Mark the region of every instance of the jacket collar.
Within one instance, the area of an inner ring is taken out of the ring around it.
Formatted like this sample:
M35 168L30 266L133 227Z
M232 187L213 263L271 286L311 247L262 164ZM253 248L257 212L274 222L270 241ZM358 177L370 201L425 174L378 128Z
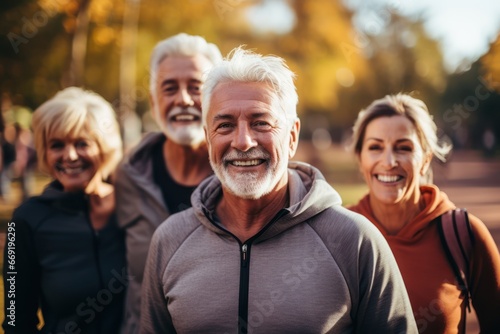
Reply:
M340 206L342 203L339 195L326 181L324 177L319 170L308 164L300 162L289 162L288 168L289 178L288 184L289 190L289 207L285 209L289 212L285 215L281 215L273 225L268 227L265 232L257 239L261 241L272 237L296 225L304 222L327 209L333 206ZM224 234L225 232L210 221L210 217L214 216L215 208L222 194L222 187L220 182L214 174L203 181L193 194L191 198L192 203L195 214L199 221L205 226L216 233Z
M88 197L83 191L73 192L65 192L60 182L56 180L54 180L46 186L43 192L39 197L40 201L44 202L48 204L64 211L69 212L75 213L85 211L88 207Z

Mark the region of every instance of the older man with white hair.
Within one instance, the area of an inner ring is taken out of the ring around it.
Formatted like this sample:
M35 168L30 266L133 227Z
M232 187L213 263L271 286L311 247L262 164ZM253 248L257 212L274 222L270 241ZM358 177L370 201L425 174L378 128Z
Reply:
M158 42L151 56L150 98L154 119L162 131L147 134L122 162L117 172L116 183L118 224L126 231L127 260L129 279L123 328L123 333L137 333L140 315L141 286L146 258L152 235L156 229L169 215L190 207L190 196L198 184L212 172L208 159L208 152L201 120L201 88L203 83L202 75L223 57L217 47L199 36L193 36L182 33Z
M281 58L260 55L237 48L230 58L214 66L205 80L203 100L203 118L211 165L215 174L202 182L192 195L192 208L171 216L156 231L152 241L147 262L143 289L141 333L417 333L408 297L395 260L384 238L368 220L343 208L339 196L317 169L305 163L288 161L295 155L299 138L300 123L296 113L297 96L292 73Z

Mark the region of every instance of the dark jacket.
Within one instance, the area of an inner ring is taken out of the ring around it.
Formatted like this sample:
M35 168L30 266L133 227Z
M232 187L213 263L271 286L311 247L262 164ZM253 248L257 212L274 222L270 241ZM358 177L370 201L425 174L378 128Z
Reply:
M45 190L41 196L32 197L15 210L12 219L9 223L4 255L5 319L3 325L6 333L37 333L37 309L41 308L44 324L39 333L117 333L121 321L125 288L128 283L125 265L125 251L123 234L117 226L114 214L103 229L96 231L91 226L88 211L88 198L82 193L65 193L57 182L53 182Z

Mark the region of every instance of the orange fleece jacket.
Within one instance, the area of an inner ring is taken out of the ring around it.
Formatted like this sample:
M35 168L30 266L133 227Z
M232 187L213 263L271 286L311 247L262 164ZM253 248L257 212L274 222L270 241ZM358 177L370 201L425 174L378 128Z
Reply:
M369 203L369 194L361 199L359 203L348 208L367 217L383 234L392 250L397 261L409 295L417 325L420 333L460 333L462 328L462 311L465 306L455 279L452 268L448 261L441 243L436 222L438 217L455 206L436 185L428 185L419 187L425 204L425 209L395 235L388 235L385 229L375 218ZM500 333L500 257L498 249L490 233L482 221L469 213L469 218L474 236L475 242L471 264L472 282L471 293L473 305L477 313L482 333Z

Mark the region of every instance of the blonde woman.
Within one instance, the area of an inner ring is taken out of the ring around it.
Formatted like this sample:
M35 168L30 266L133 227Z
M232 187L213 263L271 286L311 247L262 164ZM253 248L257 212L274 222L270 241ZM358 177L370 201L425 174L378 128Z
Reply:
M4 259L5 317L3 325L6 333L77 333L117 333L122 316L123 298L126 285L125 249L123 236L116 223L115 214L114 187L108 180L122 156L122 144L118 125L112 107L100 95L70 86L43 104L34 112L32 124L40 169L51 175L54 179L45 189L41 195L30 198L15 210L8 227L9 233ZM40 329L37 313L40 307L44 326Z

